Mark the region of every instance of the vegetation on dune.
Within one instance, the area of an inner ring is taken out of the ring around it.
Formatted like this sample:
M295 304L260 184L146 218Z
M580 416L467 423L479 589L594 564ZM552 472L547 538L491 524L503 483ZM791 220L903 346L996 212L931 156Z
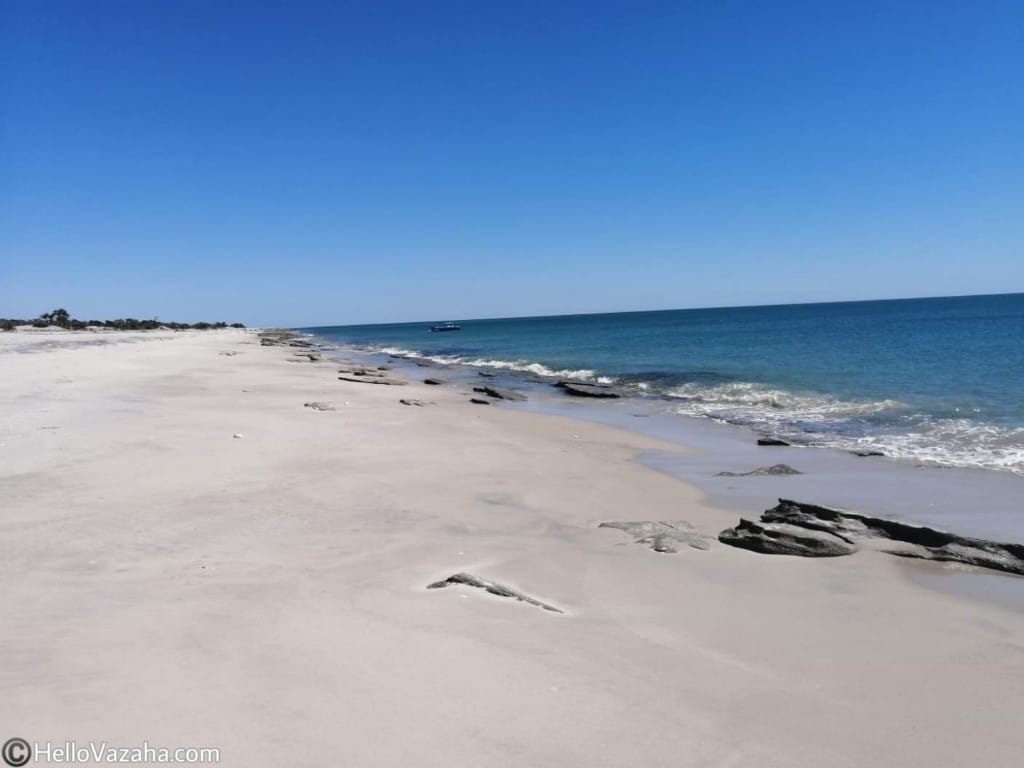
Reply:
M162 321L156 318L145 320L130 318L122 318L111 320L81 320L71 317L67 309L60 308L42 314L36 318L30 319L0 318L0 331L13 331L17 326L28 325L39 328L54 326L70 330L83 330L90 327L96 327L117 330L155 330L159 329L180 330L195 329L202 330L226 328L245 328L244 324L240 323L208 322L186 323Z

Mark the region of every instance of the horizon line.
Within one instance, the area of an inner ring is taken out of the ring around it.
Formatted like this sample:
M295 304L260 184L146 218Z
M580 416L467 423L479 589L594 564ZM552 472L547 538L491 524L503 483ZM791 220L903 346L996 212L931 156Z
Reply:
M1024 295L1024 291L1010 291L995 293L979 293L930 296L889 297L885 298L755 304L657 308L655 309L578 312L559 314L522 315L456 318L457 322L468 322L545 319L567 317L597 316L716 310L731 310L804 306L819 306L867 303L954 299ZM358 323L347 323L331 325L296 325L287 327L299 330L330 328L405 325L444 322L435 318L425 319L382 322Z

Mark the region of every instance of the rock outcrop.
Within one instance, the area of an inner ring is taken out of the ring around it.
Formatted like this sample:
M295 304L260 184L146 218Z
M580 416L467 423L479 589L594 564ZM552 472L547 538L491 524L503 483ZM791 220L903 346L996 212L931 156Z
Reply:
M678 553L680 543L699 550L709 550L707 538L686 521L613 521L600 523L598 527L618 529L633 537L635 543L645 544L657 553Z
M520 393L510 390L485 385L483 386L474 386L473 389L474 392L482 393L496 399L511 401L526 401L527 397Z
M776 464L768 467L760 467L747 472L739 472L723 471L715 474L719 477L736 477L759 476L776 476L799 475L804 473L786 464Z
M806 556L823 556L812 552L825 552L829 554L851 554L858 546L898 556L957 563L1024 576L1024 545L999 542L964 536L925 526L854 513L816 505L781 499L777 506L764 512L757 523L744 520L735 528L724 530L718 539L727 544L770 554L798 554ZM817 538L817 543L797 546L785 543L786 539L813 537ZM845 547L835 541L846 543Z
M482 589L491 594L505 598L511 598L556 613L564 613L561 609L536 599L503 585L483 579L467 573L457 573L443 580L429 584L426 589L435 589L444 588L455 585L462 585Z
M761 437L757 439L757 446L770 446L787 447L791 446L791 443L774 437Z
M718 538L724 544L765 554L793 555L807 557L829 557L847 555L857 552L857 546L843 537L817 530L807 529L800 526L780 523L768 524L742 519L737 526L722 531Z
M623 395L610 385L567 380L562 380L557 382L554 386L563 389L567 394L580 397L603 398L619 398Z
M339 380L386 385L405 385L405 381L389 376L387 371L383 371L375 369L359 368L348 368L339 369Z

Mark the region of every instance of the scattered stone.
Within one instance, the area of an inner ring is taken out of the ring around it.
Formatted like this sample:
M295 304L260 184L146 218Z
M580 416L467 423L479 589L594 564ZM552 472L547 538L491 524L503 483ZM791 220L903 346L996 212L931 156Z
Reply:
M220 355L225 356L234 356L238 354L238 353L239 352L231 350L233 351L223 351L219 353Z
M886 455L882 451L874 450L854 450L849 452L854 456L863 457L882 457Z
M244 435L240 433L235 433L231 436L235 439L241 439L245 436Z
M257 333L257 335L260 339L261 346L283 346L288 344L291 340L295 339L296 335L294 331L286 329L268 329ZM310 342L304 342L308 345Z
M553 386L563 389L569 394L574 396L598 398L620 398L621 394L610 385L566 380L560 380Z
M761 437L757 439L757 446L774 446L787 447L791 446L791 443L785 441L774 437Z
M387 366L378 366L377 369L379 371L387 371L391 370L391 368Z
M599 528L611 528L621 530L634 538L634 542L647 545L656 552L663 553L676 553L681 543L693 548L703 550L709 550L708 538L686 521L616 521L599 523Z
M338 376L339 380L361 383L385 385L394 385L398 386L405 385L405 381L374 376L370 376L363 374L355 374L351 375L345 374Z
M478 376L488 378L493 378L497 375L493 373L485 371L478 371Z
M793 555L807 557L832 557L852 554L857 551L857 546L843 537L819 530L814 530L783 523L764 524L742 519L737 526L722 531L717 538L724 544L765 554Z
M434 378L424 378L424 383L428 385L442 385L446 382L440 379Z
M561 609L526 595L518 591L497 583L485 580L468 573L457 573L443 580L429 584L426 589L435 589L444 588L454 585L462 585L482 589L493 595L506 598L513 598L519 601L527 603L551 612L564 613Z
M763 512L760 524L743 520L737 528L724 530L718 539L724 543L766 553L793 554L809 554L801 551L781 551L770 539L778 540L784 532L802 536L820 535L839 540L854 548L858 545L897 556L960 563L1024 576L1024 545L998 542L967 537L928 527L848 512L816 505L780 499L778 506ZM771 536L770 531L778 532L780 536Z
M767 476L774 476L797 475L803 474L802 472L786 464L777 464L767 467L762 467L746 472L736 472L724 471L716 473L716 476L723 477Z
M304 407L319 411L331 411L335 410L335 406L326 402L315 401L304 403Z
M517 392L505 389L502 389L490 386L474 386L472 391L486 394L491 397L496 399L512 401L526 401L527 397Z
M399 401L402 405L413 406L423 406L427 403L421 400L409 398L404 398Z
M478 398L472 397L474 398L470 398L470 402L474 404L486 405L490 405L491 401L482 398Z

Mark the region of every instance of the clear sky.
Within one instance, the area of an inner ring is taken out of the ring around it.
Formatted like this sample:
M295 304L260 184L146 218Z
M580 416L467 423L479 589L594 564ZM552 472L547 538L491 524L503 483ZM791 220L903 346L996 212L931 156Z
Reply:
M0 316L32 316L61 305L80 317L134 316L304 325L1024 291L1024 4L1020 0L801 2L488 1L342 2L7 0L0 8Z

